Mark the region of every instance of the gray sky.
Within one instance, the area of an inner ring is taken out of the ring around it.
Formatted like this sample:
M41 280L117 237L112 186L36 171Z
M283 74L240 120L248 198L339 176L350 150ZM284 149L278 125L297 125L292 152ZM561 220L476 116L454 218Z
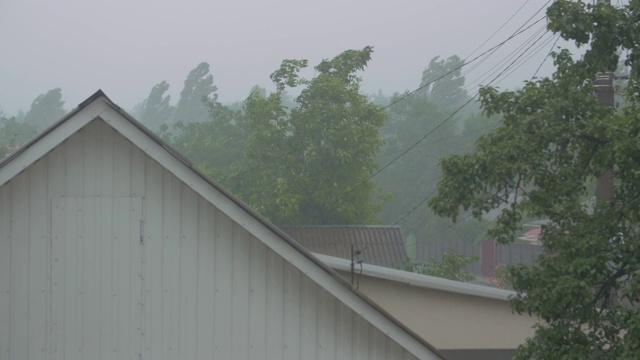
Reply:
M111 99L128 109L145 98L154 84L167 79L175 102L189 71L202 61L209 62L221 101L227 102L244 99L253 85L270 86L269 76L285 58L306 58L314 65L323 58L330 58L347 49L374 46L373 60L363 74L363 91L391 93L415 88L419 83L422 71L432 57L456 54L464 58L481 44L524 4L521 12L482 48L487 49L505 39L545 4L548 0L401 0L387 1L315 0L245 0L231 1L197 0L168 1L158 0L119 0L103 1L81 0L0 0L0 107L11 116L21 108L26 111L36 96L56 87L61 87L68 111L99 88L103 89ZM513 39L500 51L467 76L468 82L484 73L545 24L544 20L529 31ZM551 47L551 41L500 85L504 87L512 87L531 77ZM552 61L548 60L541 74L549 75Z

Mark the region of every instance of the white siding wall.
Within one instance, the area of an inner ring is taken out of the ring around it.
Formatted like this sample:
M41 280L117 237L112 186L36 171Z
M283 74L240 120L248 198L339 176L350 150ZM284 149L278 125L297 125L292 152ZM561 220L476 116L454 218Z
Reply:
M96 120L31 167L0 188L0 359L76 359L137 358L139 352L148 359L414 359L405 350L252 236L102 122ZM114 222L130 224L124 229L95 214L108 212L102 208L109 198L143 198L144 244L137 248L138 234L133 214L113 213ZM84 233L99 232L101 237L79 242L65 242L65 267L55 264L59 241L52 239L53 222L84 223L91 219L91 225L82 225ZM101 198L95 202L80 199L83 217L52 212L53 205L62 203L68 205L76 198ZM127 289L118 292L119 301L106 301L107 291L100 286L107 284L126 284ZM70 333L95 330L101 334L100 339L61 335L60 327ZM115 236L128 237L129 249L117 242L104 243ZM65 299L56 299L56 288L64 290ZM51 310L64 301L67 311ZM122 344L122 333L132 340ZM90 292L80 295L77 287ZM69 282L75 271L77 282ZM76 270L68 269L71 261Z

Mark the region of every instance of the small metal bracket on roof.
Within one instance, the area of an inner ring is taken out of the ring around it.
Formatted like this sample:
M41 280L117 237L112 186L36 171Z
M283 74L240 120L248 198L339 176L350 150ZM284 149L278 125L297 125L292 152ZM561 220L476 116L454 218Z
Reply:
M351 245L351 263L350 267L351 279L351 284L353 287L355 282L355 289L359 288L359 280L360 276L362 273L362 265L363 261L360 256L361 256L362 251L360 250L354 250L353 245ZM355 265L356 263L360 265L360 271L357 278L355 276Z

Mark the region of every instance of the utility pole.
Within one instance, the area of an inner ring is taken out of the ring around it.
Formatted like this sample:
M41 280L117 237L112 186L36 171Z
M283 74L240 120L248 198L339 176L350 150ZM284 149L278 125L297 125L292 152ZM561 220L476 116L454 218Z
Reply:
M614 91L613 82L614 76L613 72L608 69L596 75L595 85L597 90L597 97L601 105L606 106L615 107L614 98ZM595 190L596 203L607 202L611 201L613 199L614 187L614 176L613 169L611 168L606 170L600 175L596 181L596 192ZM611 0L598 0L601 2L611 5Z
M597 97L601 105L606 106L615 107L614 100L614 89L613 84L614 74L610 71L606 71L601 73L597 74L595 84L597 91ZM597 203L610 201L613 199L614 187L614 176L613 169L607 169L597 178L595 194Z

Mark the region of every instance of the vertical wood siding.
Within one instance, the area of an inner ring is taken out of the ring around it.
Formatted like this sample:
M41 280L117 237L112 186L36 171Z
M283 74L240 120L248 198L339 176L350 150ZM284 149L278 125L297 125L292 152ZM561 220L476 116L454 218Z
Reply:
M396 343L276 254L100 120L93 122L35 164L0 188L0 359L154 359L415 359ZM139 243L140 229L137 218L143 219L143 244Z

